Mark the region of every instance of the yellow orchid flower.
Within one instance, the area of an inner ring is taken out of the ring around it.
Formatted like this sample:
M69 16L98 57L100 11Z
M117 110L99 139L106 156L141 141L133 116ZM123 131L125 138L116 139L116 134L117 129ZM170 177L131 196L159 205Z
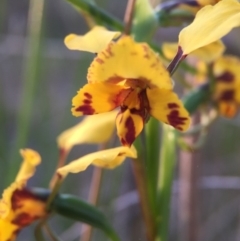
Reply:
M57 142L60 149L64 149L66 151L70 151L73 146L85 143L99 144L108 141L111 137L113 133L115 126L115 122L117 111L111 111L111 112L99 114L99 115L88 116L83 119L80 123L68 129L61 133L57 139Z
M129 36L124 36L116 42L111 42L103 51L99 52L89 68L87 77L88 83L79 90L77 95L72 100L73 107L72 112L74 116L89 115L97 114L110 111L120 106L120 110L116 120L118 135L123 145L130 146L139 134L150 115L161 121L170 125L181 131L185 131L189 126L190 120L189 115L176 95L173 91L173 84L168 72L161 62L159 56L151 50L151 48L145 43L137 43Z
M240 74L239 69L240 63L240 59L232 56L223 56L216 61L213 66L213 72L215 79L215 85L214 98L216 101L220 112L223 116L231 118L236 115L240 107Z
M36 152L30 149L24 149L20 151L23 158L23 162L14 183L11 184L8 188L4 190L2 198L0 201L0 241L10 241L15 240L17 234L21 229L30 224L35 220L40 218L46 215L45 207L45 203L37 198L30 192L25 188L28 179L32 177L35 172L36 166L40 164L41 160L40 155Z
M182 30L179 35L179 45L182 52L182 56L185 56L197 49L209 44L218 40L227 34L235 27L240 26L240 3L236 0L222 0L213 6L209 5L202 8L197 14L193 22Z
M74 34L69 34L69 35L65 37L64 42L67 47L71 50L78 50L90 52L95 53L97 53L103 50L108 44L110 42L114 39L115 39L121 35L121 33L117 31L109 31L103 27L99 26L95 26L86 34L82 36L81 36Z
M86 170L86 169L89 165L93 165L104 168L112 169L120 165L126 158L127 157L136 158L137 154L136 150L133 146L131 147L132 148L120 146L122 147L118 147L101 151L95 152L84 156L78 159L73 161L67 165L58 169L57 172L62 178L65 178L68 173L77 173Z

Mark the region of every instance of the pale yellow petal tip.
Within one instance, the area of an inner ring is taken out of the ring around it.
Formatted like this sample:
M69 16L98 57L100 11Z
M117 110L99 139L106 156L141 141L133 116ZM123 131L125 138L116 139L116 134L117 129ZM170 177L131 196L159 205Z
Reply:
M221 0L215 6L208 5L202 8L197 14L193 22L182 30L179 35L179 44L183 50L183 55L186 55L201 47L202 47L220 39L231 31L235 27L240 26L240 3L236 0Z
M30 164L34 166L36 166L40 164L41 162L41 157L38 152L35 151L31 149L22 149L21 148L20 153L22 156L24 160L25 161L26 161Z
M106 48L109 43L114 39L115 39L121 35L121 33L117 31L109 31L103 27L97 26L94 27L94 28L84 35L83 36L74 34L69 34L69 35L65 37L64 42L67 48L71 50L77 50L90 52L95 53L97 53L101 51Z

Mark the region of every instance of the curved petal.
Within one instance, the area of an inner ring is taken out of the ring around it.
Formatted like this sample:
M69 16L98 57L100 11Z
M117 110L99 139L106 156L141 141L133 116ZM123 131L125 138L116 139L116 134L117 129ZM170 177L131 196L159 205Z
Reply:
M23 180L27 181L28 179L34 175L36 168L36 166L40 164L41 160L40 154L35 151L30 149L21 149L20 152L23 158L23 162L17 176L15 180L17 182Z
M235 27L240 26L240 3L235 0L222 0L213 6L209 5L202 8L197 14L193 22L182 30L179 35L179 44L183 51L183 55L186 55L190 53L199 48L209 44L221 38L231 31Z
M92 164L100 167L112 169L119 165L124 161L126 157L136 158L138 156L134 147L130 148L126 147L116 147L118 148L114 148L96 152L86 155L78 159L73 161L69 164L65 166L58 169L57 173L63 177L64 177L69 173L77 173L86 170L87 167Z
M40 164L41 160L41 158L39 154L35 151L30 149L21 149L20 152L23 158L23 161L21 166L14 183L11 184L8 188L4 190L2 197L0 201L0 216L1 218L5 218L9 213L13 204L11 202L13 193L18 189L22 189L26 184L26 183L30 177L31 178L34 174L36 169L36 166Z
M158 120L170 125L177 129L181 131L186 131L189 127L190 123L190 119L189 114L178 97L175 93L169 90L163 90L155 88L156 89L147 89L147 94L149 102L150 108L150 114Z
M225 50L225 46L222 41L219 40L212 43L202 47L192 52L191 55L199 59L200 60L207 62L205 63L210 63L217 59L222 55ZM178 50L178 44L176 43L163 43L162 48L163 51L165 56L170 60L174 58Z
M143 118L138 114L134 114L133 110L127 109L123 110L125 111L120 111L118 115L116 120L117 132L118 135L122 144L125 146L131 146L134 141L138 135L139 135L143 128L144 124Z
M90 83L99 82L104 82L117 83L125 79L133 79L139 81L141 86L143 84L150 86L157 86L160 88L172 89L172 82L168 72L162 63L158 55L154 52L151 49L146 43L136 43L130 36L124 36L115 43L109 44L107 48L98 54L92 63L89 69L87 78Z
M114 31L109 31L103 27L99 26L96 26L86 34L82 36L77 35L75 34L71 34L65 37L64 42L67 48L71 50L77 50L90 52L95 53L97 53L101 51L106 48L109 43L114 39L120 36L121 34L120 32Z
M80 123L66 130L58 136L57 141L59 147L64 149L65 150L69 150L75 145L81 144L84 143L91 143L95 144L103 143L109 140L111 137L115 128L115 122L117 114L117 111L111 111L111 112L94 115L85 117Z
M109 83L91 83L87 84L80 89L77 94L72 101L73 108L72 109L72 114L75 116L87 115L91 115L110 111L116 108L122 103L129 91L128 89L124 89L124 87Z

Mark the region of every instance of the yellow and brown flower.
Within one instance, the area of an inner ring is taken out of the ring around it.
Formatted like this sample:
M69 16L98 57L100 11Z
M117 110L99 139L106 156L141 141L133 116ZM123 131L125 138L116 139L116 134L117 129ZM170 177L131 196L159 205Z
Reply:
M16 178L14 183L13 183L6 189L4 191L2 199L0 201L0 241L10 241L14 240L21 229L30 224L34 221L45 216L46 215L45 206L45 202L40 199L33 194L25 187L28 179L33 175L35 171L35 167L42 161L38 153L30 149L21 150L21 154L24 160Z
M129 36L124 36L116 42L111 42L103 51L99 52L89 68L87 77L88 83L79 90L77 95L73 99L72 103L73 105L72 112L74 116L89 115L97 114L110 111L118 107L120 108L116 121L118 135L123 145L130 146L142 130L150 115L161 121L168 124L181 131L187 130L190 122L189 115L176 95L173 91L173 84L168 72L161 62L159 56L151 50L151 48L145 43L137 43Z
M220 113L224 116L229 118L234 117L237 113L239 109L240 105L240 73L239 71L240 61L237 57L229 56L223 56L216 61L213 66L213 72L215 79L215 83L214 98L219 108Z

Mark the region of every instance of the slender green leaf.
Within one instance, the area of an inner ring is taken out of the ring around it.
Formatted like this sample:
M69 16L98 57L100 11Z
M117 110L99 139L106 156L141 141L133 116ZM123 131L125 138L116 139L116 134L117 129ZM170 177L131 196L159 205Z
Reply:
M63 216L77 221L86 223L94 227L102 230L111 240L116 241L120 241L116 233L109 223L105 215L101 212L95 207L82 200L75 196L67 194L57 194L52 201L49 207L49 212L54 212ZM30 191L40 199L44 201L47 201L51 192L50 190L41 188L35 188Z
M66 0L70 3L75 7L89 14L94 19L97 24L107 26L116 30L122 31L123 29L123 23L119 20L102 9L91 3L91 1L83 0Z
M156 202L157 190L158 168L159 163L160 139L160 130L159 121L153 118L151 118L147 124L145 128L146 136L146 150L147 156L145 165L146 171L147 182L148 192L151 208L154 214L156 213Z
M160 162L159 170L158 189L158 208L157 215L158 213L157 222L158 223L157 228L158 235L156 241L168 241L169 225L170 206L171 200L171 192L173 179L173 175L176 161L176 135L174 130L171 126L164 125L163 127L162 140Z

